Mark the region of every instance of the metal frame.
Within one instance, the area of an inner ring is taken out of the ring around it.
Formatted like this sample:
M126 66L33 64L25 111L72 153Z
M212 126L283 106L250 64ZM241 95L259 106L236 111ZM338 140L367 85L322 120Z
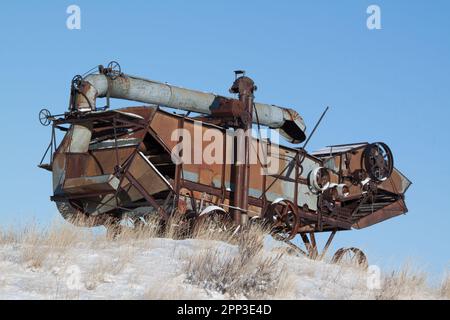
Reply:
M299 234L305 246L306 251L296 247L296 251L314 259L322 259L327 252L337 232L343 230L350 230L354 225L352 220L368 200L373 200L374 194L370 188L363 197L347 198L346 203L330 213L323 210L319 204L317 210L310 210L307 206L299 207L299 191L302 186L309 186L309 181L302 176L304 160L309 158L322 165L324 161L322 157L309 154L304 149L327 111L327 107L303 146L295 150L294 156L278 174L270 176L274 179L269 185L265 174L261 180L261 195L257 198L250 196L250 157L251 137L246 134L244 140L244 163L235 163L230 167L234 179L228 182L235 185L232 191L226 189L226 161L222 162L220 188L186 180L184 176L184 166L182 162L176 164L174 174L171 178L169 195L165 194L164 203L173 198L173 203L170 210L161 205L162 195L152 195L129 170L132 163L140 151L137 144L127 158L121 162L119 140L121 135L119 131L126 128L143 139L149 134L168 154L170 149L159 135L149 126L156 112L146 119L121 112L110 110L110 98L114 96L112 82L119 78L130 84L134 81L140 81L146 85L155 85L162 89L164 85L133 77L126 77L117 63L112 63L106 68L99 66L100 77L106 76L108 84L106 92L99 95L107 97L107 107L101 113L96 109L91 97L95 85L80 76L73 78L69 111L62 119L49 115L47 119L53 122L51 140L39 164L40 167L51 171L55 152L57 152L55 129L66 131L65 124L73 125L88 122L102 123L101 130L112 130L99 141L114 140L115 175L121 181L114 195L117 209L129 210L119 204L120 186L125 178L139 192L147 204L153 207L166 223L173 213L181 210L181 206L185 206L181 200L181 189L188 189L194 216L198 216L199 206L207 203L231 210L233 220L236 225L245 226L249 220L250 206L258 208L259 218L275 217L278 224L277 232L272 235L277 239L283 241L293 247L291 240ZM203 116L196 119L221 128L243 129L249 134L255 122L259 125L259 119L253 119L254 112L258 116L258 109L270 107L266 105L256 105L254 101L254 93L256 89L254 82L241 71L237 71L235 80L229 92L239 95L237 100L216 96L213 102L219 104ZM271 204L267 196L270 189L281 181L293 182L293 201L286 200ZM330 157L335 156L339 161L339 168L333 169L338 178L337 183L344 183L344 163L348 168L348 153L337 151L330 147ZM391 180L393 192L383 191L379 200L404 206L403 197L396 189L395 185ZM301 129L302 120L294 111L274 106L282 111L285 120L294 124L297 131ZM319 253L315 237L315 232L331 232L321 253ZM72 195L70 199L78 199L104 195L99 191L98 193ZM184 129L186 120L193 121L187 114L178 118L178 129ZM353 150L364 144L333 146L337 148L347 147ZM216 204L204 199L206 195L217 197ZM51 200L68 200L66 196L54 195ZM225 161L227 147L225 139L223 146L223 155ZM318 197L318 202L327 201L324 193ZM280 125L279 129L289 136L289 130ZM257 146L263 148L264 141L259 138ZM49 153L50 164L42 164ZM95 76L88 78L92 81L100 78ZM175 87L167 86L173 90L179 90ZM204 99L212 96L205 94ZM406 207L402 207L403 212L407 211ZM290 178L293 171L295 178ZM270 140L266 146L268 151ZM240 156L235 152L235 157ZM289 177L285 176L286 171Z

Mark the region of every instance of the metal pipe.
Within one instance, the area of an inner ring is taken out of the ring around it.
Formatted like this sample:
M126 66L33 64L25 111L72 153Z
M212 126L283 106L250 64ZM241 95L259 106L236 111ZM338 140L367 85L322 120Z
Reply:
M239 141L239 137L235 137L236 141L234 145L235 151L234 153L235 157L235 162L233 167L234 177L233 203L234 207L233 214L233 219L238 226L242 223L242 204L243 178L244 178L243 173L243 164L238 161L240 155L244 150L241 145L242 141Z
M82 89L76 100L78 110L95 110L96 102L96 98L102 98L106 97L129 100L145 103L154 104L204 114L211 114L211 110L218 107L220 96L210 93L206 93L182 88L150 80L127 75L122 75L113 80L102 74L88 75L84 80L84 84ZM291 143L299 143L305 140L305 133L306 127L303 120L297 112L291 109L273 105L256 103L253 112L253 122L256 122L258 118L260 123L273 129L279 129L280 134Z
M252 119L254 100L254 93L256 87L252 79L245 76L241 77L236 79L230 91L230 92L239 94L239 99L244 107L244 112L248 114L248 120L241 124L244 132L243 150L240 151L244 153L243 155L244 163L240 163L236 164L236 186L243 186L239 193L236 191L235 197L239 202L239 206L242 210L240 214L240 225L246 225L248 220L248 200L250 181L250 147L251 139Z

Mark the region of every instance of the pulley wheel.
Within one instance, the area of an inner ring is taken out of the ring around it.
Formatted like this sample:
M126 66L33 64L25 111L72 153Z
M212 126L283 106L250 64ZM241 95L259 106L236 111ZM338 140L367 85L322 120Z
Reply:
M50 111L46 109L41 109L39 113L39 122L44 126L49 126L51 123L51 115Z
M391 176L394 166L394 162L392 152L386 144L380 142L378 143L371 144L366 147L363 154L363 163L364 167L368 174L371 179L377 182L383 182Z
M113 80L114 80L122 74L121 69L121 67L119 63L115 61L111 61L108 65L107 67L108 69L108 76Z

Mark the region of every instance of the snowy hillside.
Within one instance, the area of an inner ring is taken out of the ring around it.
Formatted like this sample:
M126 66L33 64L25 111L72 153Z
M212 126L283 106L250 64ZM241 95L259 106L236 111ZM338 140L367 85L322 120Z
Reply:
M422 276L403 272L393 275L383 276L381 287L368 289L368 271L351 267L335 265L319 261L313 261L288 253L284 245L265 237L261 247L252 245L243 249L238 246L217 240L199 239L175 240L164 238L154 238L148 239L127 237L113 241L100 236L95 236L85 230L68 227L60 227L44 233L28 229L20 233L0 233L0 299L245 299L249 298L286 299L393 299L449 298L449 282L441 288L428 288Z

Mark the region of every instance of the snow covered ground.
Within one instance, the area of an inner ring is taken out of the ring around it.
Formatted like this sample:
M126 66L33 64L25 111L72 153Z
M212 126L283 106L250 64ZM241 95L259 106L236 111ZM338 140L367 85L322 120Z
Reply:
M0 299L244 299L251 298L274 299L421 299L425 298L440 299L449 297L449 285L430 289L422 276L402 271L396 274L378 276L371 270L367 271L352 267L331 264L321 261L314 261L287 253L283 244L265 237L263 248L244 258L239 246L219 241L198 239L174 240L165 238L109 240L72 229L50 233L43 236L33 232L19 236L12 234L0 233ZM236 269L231 266L240 263Z

